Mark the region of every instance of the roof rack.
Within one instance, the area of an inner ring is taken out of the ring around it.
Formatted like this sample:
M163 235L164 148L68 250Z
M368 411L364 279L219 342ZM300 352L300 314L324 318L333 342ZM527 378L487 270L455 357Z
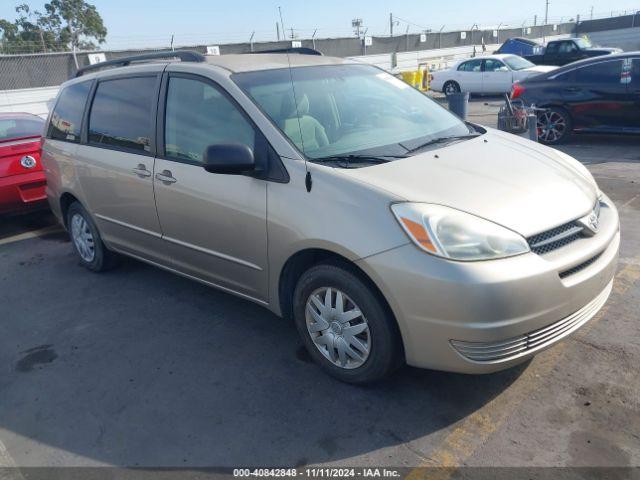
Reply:
M248 52L251 53L263 54L278 53L291 53L305 55L315 55L322 56L323 54L319 51L315 49L306 47L292 47L288 48L274 49L255 51L256 52Z
M103 68L127 66L134 62L142 62L160 59L178 58L183 62L205 62L205 57L201 54L194 51L188 51L173 51L159 52L121 58L102 62L80 68L76 73L76 77L79 77L86 73L94 70L98 70Z

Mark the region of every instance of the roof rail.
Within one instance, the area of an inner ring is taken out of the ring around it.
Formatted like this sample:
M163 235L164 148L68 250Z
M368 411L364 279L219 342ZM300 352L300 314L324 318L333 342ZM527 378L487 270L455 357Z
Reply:
M205 62L205 57L201 54L194 51L188 51L172 51L158 52L134 56L125 57L98 63L80 68L76 73L76 77L79 77L88 72L110 67L118 67L130 65L133 62L142 62L160 59L178 58L183 62Z
M291 53L305 55L315 55L322 56L323 54L319 51L315 49L306 47L290 47L287 48L263 50L252 52L247 52L250 53L264 54L277 53Z

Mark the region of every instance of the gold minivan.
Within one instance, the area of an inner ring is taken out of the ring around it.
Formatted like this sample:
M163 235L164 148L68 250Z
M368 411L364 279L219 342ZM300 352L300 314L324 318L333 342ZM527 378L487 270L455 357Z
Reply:
M310 355L326 372L344 381L362 383L378 380L403 363L419 367L481 374L517 365L575 331L592 318L610 296L620 240L618 213L612 201L601 192L587 169L568 155L524 139L460 120L426 96L375 66L300 52L205 56L192 52L174 52L115 60L85 68L63 85L48 120L42 156L51 208L69 232L80 263L96 272L115 266L118 255L127 255L261 304L276 314L292 318Z

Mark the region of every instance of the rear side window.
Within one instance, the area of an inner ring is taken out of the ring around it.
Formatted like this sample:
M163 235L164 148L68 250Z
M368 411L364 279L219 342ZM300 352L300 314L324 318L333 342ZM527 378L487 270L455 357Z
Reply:
M480 72L481 70L481 66L482 60L471 60L466 62L465 62L458 67L459 72L460 71L475 72Z
M89 92L91 88L91 82L82 82L66 87L61 93L52 113L47 135L48 138L76 143L80 143L82 117Z
M617 84L621 83L622 65L622 60L615 61L611 61L603 62L580 68L575 71L575 80L580 83L603 84Z
M149 152L153 129L152 115L153 105L156 99L156 76L117 79L102 81L98 85L92 106L89 121L89 143L108 146L140 152Z

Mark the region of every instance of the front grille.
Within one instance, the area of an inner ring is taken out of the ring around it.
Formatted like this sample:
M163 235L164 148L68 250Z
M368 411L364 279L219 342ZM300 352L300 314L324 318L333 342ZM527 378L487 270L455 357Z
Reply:
M559 275L561 279L563 279L569 276L579 272L583 270L595 262L602 254L602 252L582 263L560 273Z
M550 325L519 336L494 342L470 342L455 340L450 341L453 347L463 356L469 360L479 363L498 363L507 362L543 349L560 340L579 328L591 319L605 303L611 291L613 282L610 282L604 290L594 299L578 311Z
M532 236L527 238L528 243L531 251L539 255L543 255L550 252L572 243L577 240L586 236L584 232L585 228L577 219L549 230ZM601 202L599 200L594 207L594 211L599 219L600 215Z

